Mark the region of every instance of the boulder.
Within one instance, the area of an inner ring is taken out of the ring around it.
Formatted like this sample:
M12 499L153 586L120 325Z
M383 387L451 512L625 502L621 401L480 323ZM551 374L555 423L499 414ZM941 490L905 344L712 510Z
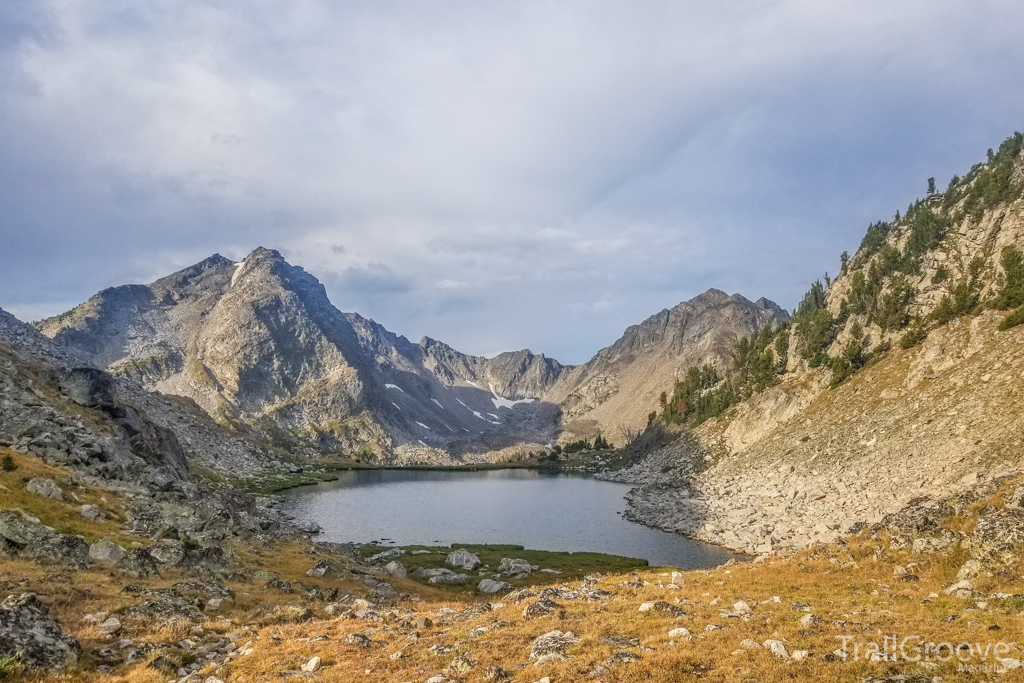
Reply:
M148 548L136 548L129 552L118 564L118 568L131 576L138 578L146 577L158 574L157 563Z
M56 500L63 500L63 493L59 486L51 479L41 477L37 477L30 480L26 486L27 490L32 493Z
M19 511L0 511L0 550L10 554L14 554L26 547L43 543L54 535L52 531L45 527L36 519Z
M454 551L447 556L445 563L450 566L470 571L477 569L482 564L479 558L475 555L464 549L461 548Z
M498 574L504 576L512 576L516 575L529 574L537 570L537 566L530 565L526 560L518 558L503 558L497 570Z
M429 579L437 576L446 575L452 575L456 573L451 570L446 568L425 568L421 567L414 570L411 574L412 577L417 578L424 578Z
M64 633L60 626L49 616L47 609L33 593L8 597L0 606L0 657L18 657L24 667L31 669L58 670L75 665L82 650L76 639Z
M370 557L368 560L371 564L376 564L385 563L398 558L405 554L404 550L400 548L393 548L376 554Z
M477 590L482 593L491 594L512 590L513 587L508 582L497 581L490 579L484 579L477 585Z
M396 560L394 560L384 565L384 571L394 578L398 578L403 579L407 577L407 572L404 565Z
M113 635L120 631L122 627L121 622L115 617L109 617L101 623L97 628L101 633L108 635Z
M564 655L567 648L571 645L579 642L572 632L564 632L556 630L540 636L533 641L529 658L531 660L554 654L560 655Z
M468 575L461 574L450 573L446 574L435 575L428 579L428 582L435 585L460 585L466 583L469 579Z
M103 520L105 516L96 506L86 504L80 507L80 512L82 516L91 521L96 522Z

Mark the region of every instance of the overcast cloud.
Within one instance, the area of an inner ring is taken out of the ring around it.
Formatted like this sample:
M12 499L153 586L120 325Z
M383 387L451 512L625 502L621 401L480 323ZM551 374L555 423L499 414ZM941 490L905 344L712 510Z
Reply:
M923 193L926 177L959 174L1024 123L1024 3L1013 1L798 0L717 2L335 2L316 0L3 0L0 17L0 305L27 320L61 312L106 286L154 279L217 252L238 260L258 245L275 248L322 279L337 307L368 316L415 340L426 333L471 354L529 347L568 362L582 362L633 323L712 286L792 307L813 279L838 268L838 253L855 249L868 223L889 216Z

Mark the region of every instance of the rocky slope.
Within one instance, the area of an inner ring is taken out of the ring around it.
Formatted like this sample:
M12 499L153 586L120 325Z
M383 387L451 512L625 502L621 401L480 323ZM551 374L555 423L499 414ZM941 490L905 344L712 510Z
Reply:
M623 338L575 369L526 350L486 358L467 355L427 336L416 344L357 314L338 312L315 277L285 262L277 252L259 248L237 264L217 255L149 285L130 285L104 290L76 309L37 324L52 340L115 374L162 393L190 398L220 423L244 434L256 435L293 452L357 454L373 461L409 464L467 462L521 457L561 438L592 437L601 431L615 440L618 427L642 425L655 405L665 377L700 362L725 363L726 352L737 337L785 319L785 312L764 299L756 303L712 290L627 330Z
M708 364L724 369L730 363L730 352L738 338L751 335L766 325L778 326L790 317L782 308L763 298L753 303L738 294L730 295L712 288L699 296L653 315L640 324L628 328L620 339L610 346L601 350L587 363L564 372L545 397L560 406L567 431L588 438L600 432L617 441L623 428L642 428L646 426L649 413L658 409L660 393L671 388L673 379L684 374L689 367Z
M825 294L825 307L832 331L821 356L809 352L797 324L786 370L774 385L624 471L603 475L645 485L631 493L632 519L752 553L795 550L880 520L919 497L942 498L969 491L984 483L1022 470L1024 326L1000 330L1007 313L984 308L1007 283L1001 256L1006 245L1024 246L1024 203L1019 194L976 211L965 211L973 184L984 179L985 165L940 195L921 203L950 226L920 257L920 268L879 278L880 260L908 250L914 221L895 219L881 243L865 244ZM852 312L852 303L874 279L879 283L874 300L881 303L897 287L908 287L905 326L883 327L870 312ZM851 341L858 326L863 332L863 345L852 345L868 363L846 380L828 367L829 359L851 354ZM968 304L950 319L939 310L959 292ZM1018 146L1012 162L1019 179L1024 159ZM910 330L923 341L903 340Z

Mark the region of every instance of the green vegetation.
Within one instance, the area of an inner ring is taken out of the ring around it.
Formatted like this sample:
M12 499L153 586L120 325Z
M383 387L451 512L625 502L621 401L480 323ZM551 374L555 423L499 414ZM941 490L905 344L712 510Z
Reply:
M1004 331L1021 324L1024 323L1024 306L1017 309L1002 321L999 326L999 329Z
M1001 264L1003 272L1001 289L992 306L998 310L1007 310L1016 308L1024 305L1024 256L1014 244L1001 249Z
M866 360L864 353L864 331L860 323L854 322L851 327L849 340L840 355L831 360L832 372L831 386L836 387L850 377L865 364Z
M592 444L589 440L583 439L569 442L562 444L556 444L553 450L554 454L571 454L587 450L608 450L612 448L611 444L601 435L597 435Z
M671 398L663 391L660 397L662 417L666 424L679 424L686 423L694 427L713 417L720 415L738 400L736 391L731 383L721 379L716 369L710 365L689 368L685 377L675 382Z
M900 340L900 344L901 348L906 349L912 348L923 341L927 337L928 331L924 323L924 319L920 316L915 316L913 323L908 331Z
M14 656L7 656L5 657L0 657L0 680L8 680L16 678L22 673L22 666L20 660Z
M2 460L2 464L0 464L1 469L6 472L12 472L17 469L17 465L11 455L5 455Z
M978 303L980 288L980 278L985 265L985 260L981 257L977 257L971 261L965 274L940 301L938 305L932 312L930 317L939 324L944 324L955 318L970 312Z
M477 556L485 566L493 570L499 566L503 558L519 558L543 569L556 570L559 574L535 573L524 579L518 580L503 577L499 578L515 585L534 585L546 578L559 583L595 572L610 573L621 573L648 566L648 560L587 552L564 552L529 550L519 545L477 544L453 544L449 547L413 545L400 547L407 551L399 560L410 574L417 568L453 568L444 564L447 554L456 549L463 548ZM360 553L364 558L392 548L373 544L361 546ZM457 590L471 590L476 587L475 582L451 587ZM411 554L418 550L431 551L425 554Z
M959 221L965 215L975 220L979 220L984 212L1001 203L1014 201L1024 193L1024 184L1014 179L1014 166L1024 146L1024 135L1018 132L1004 141L995 153L990 152L987 163L976 165L958 187L962 188L962 193L948 192L945 203L949 209L962 198L964 202L962 212L953 219Z

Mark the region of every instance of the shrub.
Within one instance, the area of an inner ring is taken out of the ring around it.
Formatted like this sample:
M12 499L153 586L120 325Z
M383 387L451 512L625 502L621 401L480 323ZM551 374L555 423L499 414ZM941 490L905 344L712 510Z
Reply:
M827 308L821 308L809 317L799 322L796 327L798 333L805 343L803 354L805 358L812 359L823 351L831 343L834 333L833 320Z
M832 387L837 386L854 374L859 368L863 367L865 360L863 351L864 345L864 332L862 327L858 322L854 322L851 328L850 338L840 355L832 359Z
M19 676L22 670L21 664L18 658L13 656L8 656L4 657L0 657L0 680L4 680L13 679Z
M967 271L961 279L940 301L938 305L931 313L931 318L940 324L944 324L955 318L970 312L978 302L980 283L980 277L986 261L981 257L977 257L971 261Z
M912 348L923 341L927 337L928 331L923 317L917 314L913 319L911 327L908 331L900 340L900 344L901 348L906 349Z
M1024 305L1022 305L1002 321L999 326L999 330L1007 330L1020 324L1024 323Z
M1007 310L1016 308L1024 304L1024 256L1014 244L1001 249L1001 265L1003 269L1003 285L993 304L993 307L999 310Z
M2 460L2 464L0 464L3 471L7 472L11 472L17 470L17 465L11 455L5 455Z

